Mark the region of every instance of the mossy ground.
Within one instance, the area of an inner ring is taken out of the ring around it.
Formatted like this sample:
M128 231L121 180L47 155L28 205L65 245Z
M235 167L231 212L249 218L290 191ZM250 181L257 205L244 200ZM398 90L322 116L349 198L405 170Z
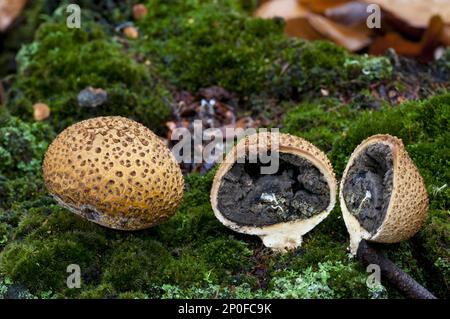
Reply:
M213 85L220 85L239 96L239 112L253 114L264 113L285 131L306 138L327 152L339 177L355 146L371 134L388 133L402 138L412 158L425 178L431 202L429 218L420 232L409 241L380 247L391 259L439 297L448 297L450 281L449 146L450 96L449 92L450 52L433 65L420 67L420 76L431 80L425 82L418 100L408 101L400 105L382 98L369 88L378 87L396 88L400 92L407 91L411 83L403 75L410 71L393 64L391 57L370 57L353 55L328 42L309 43L284 37L282 21L250 19L247 9L255 5L250 1L166 1L148 0L149 15L137 23L141 36L136 40L125 40L113 27L128 17L131 0L110 16L103 16L87 9L83 12L86 22L81 30L68 30L63 23L64 11L59 9L49 17L51 9L34 9L47 14L36 33L34 41L19 51L17 72L8 79L8 112L2 111L0 125L0 298L175 298L179 297L304 298L364 298L403 297L394 287L367 288L365 268L347 254L348 235L338 206L325 221L304 237L303 247L285 254L277 254L265 249L258 238L238 234L226 228L215 219L208 201L214 170L203 176L192 174L186 176L186 193L182 205L172 219L152 229L136 232L121 232L110 230L84 220L56 205L46 192L40 172L40 165L47 146L59 131L80 119L106 114L118 114L134 118L155 130L161 129L164 119L170 115L172 93L181 90L195 91ZM109 93L108 103L97 109L82 109L76 103L77 93L87 86L101 87ZM52 116L44 123L33 123L30 105L43 101L51 106ZM81 265L82 284L80 289L68 289L66 267L71 264ZM82 6L93 9L88 2L81 2Z

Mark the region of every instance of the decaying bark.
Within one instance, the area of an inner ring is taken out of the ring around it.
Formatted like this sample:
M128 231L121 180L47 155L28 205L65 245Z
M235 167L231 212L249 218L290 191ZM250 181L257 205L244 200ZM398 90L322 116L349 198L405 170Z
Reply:
M372 247L370 247L366 241L362 240L359 245L357 253L357 257L366 264L374 264L379 265L381 272L381 276L389 282L394 285L406 295L407 297L415 299L436 299L436 297L425 288L417 282L410 276L403 271L391 261L378 251Z

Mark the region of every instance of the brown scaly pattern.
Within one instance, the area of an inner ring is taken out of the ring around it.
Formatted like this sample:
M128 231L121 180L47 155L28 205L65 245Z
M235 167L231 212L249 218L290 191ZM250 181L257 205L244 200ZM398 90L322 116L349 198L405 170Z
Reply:
M173 156L161 139L144 126L134 121L121 117L98 117L77 123L64 130L50 145L45 156L43 166L44 181L50 193L57 199L59 203L74 212L92 221L114 229L133 230L148 228L161 222L173 215L183 196L184 182L181 172Z
M380 242L389 243L398 242L410 238L419 230L427 216L428 208L428 197L425 184L421 175L406 151L402 141L395 137L387 135L379 135L375 137L384 139L394 145L394 190L391 196L391 201L383 224L378 233L374 236L373 240Z

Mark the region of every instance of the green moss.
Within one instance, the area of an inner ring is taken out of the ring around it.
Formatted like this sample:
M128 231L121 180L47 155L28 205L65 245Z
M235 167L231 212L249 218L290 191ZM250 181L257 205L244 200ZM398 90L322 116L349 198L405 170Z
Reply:
M32 111L31 104L38 102L43 102L49 104L51 111L50 122L59 130L78 120L101 115L121 115L134 118L151 127L158 128L169 113L168 101L170 100L168 92L148 70L146 66L136 63L123 49L119 43L109 39L99 26L93 23L86 22L86 26L82 29L68 29L63 23L48 23L41 26L37 32L35 42L23 48L18 55L19 70L17 81L10 93L11 97L9 107L13 114L18 114L29 119ZM93 108L79 107L77 100L78 93L89 86L105 89L109 95L106 104Z
M344 299L355 298L353 299L365 298L378 299L387 297L388 295L386 288L381 285L375 288L369 288L366 282L369 274L363 266L357 260L348 262L336 263L334 267L330 267L329 274L330 272L330 276L328 283L334 293L334 298Z
M173 1L169 3L157 0L148 2L149 14L139 25L145 35L138 45L140 51L155 58L157 71L179 87L193 91L205 86L219 85L237 92L252 92L257 90L258 82L264 82L272 58L273 50L267 51L269 40L276 41L282 31L282 24L276 24L270 21L248 19L237 9L238 1L227 1L230 5L226 5L204 1L198 1L202 5L194 5L195 1ZM255 41L258 37L262 41Z
M23 17L20 24L8 32L0 34L0 78L15 71L15 54L23 44L27 44L33 40L34 31L38 28L39 24L43 21L43 14L49 14L54 4L48 3L53 1L35 0L28 4L23 13Z
M187 288L182 288L171 285L163 285L164 293L162 298L275 298L279 299L294 298L332 298L359 297L372 297L371 292L365 284L365 277L350 265L337 262L335 263L326 262L319 263L316 269L309 267L300 271L286 270L277 272L271 280L268 289L252 289L248 284L244 284L228 287L213 284L205 280L206 285L194 284ZM336 280L340 284L336 285ZM358 291L355 295L355 290Z
M0 255L0 273L11 278L16 282L22 283L34 292L51 290L56 297L73 297L92 298L102 296L130 298L137 296L159 297L164 292L161 287L165 284L186 288L193 283L201 282L206 278L213 284L234 282L234 277L237 273L250 270L252 249L245 242L223 236L230 232L215 219L208 203L210 185L213 176L213 172L205 176L194 174L187 177L187 192L182 206L174 219L179 218L184 219L184 227L180 228L180 220L172 220L149 231L133 233L124 233L106 229L81 218L56 205L49 199L32 200L14 203L11 211L17 214L1 221L8 238L5 249ZM66 268L70 263L76 263L80 265L83 277L82 288L73 290L65 288ZM174 234L178 235L170 240L164 240ZM164 246L171 246L170 251Z
M15 207L16 211L21 208L27 211L26 212L18 225L15 234L15 238L22 238L26 237L37 240L46 238L50 234L57 235L61 235L74 229L90 232L91 231L97 231L98 235L102 233L98 227L73 214L52 202L45 206L30 207L26 208L19 207Z
M54 296L79 297L89 298L98 296L127 298L142 297L223 297L252 296L285 298L295 296L347 298L366 298L401 295L392 288L368 289L365 284L367 274L361 264L349 261L347 255L348 235L339 210L335 208L329 217L305 237L301 248L286 255L272 254L267 251L257 252L262 244L257 238L237 234L224 227L214 217L209 201L209 193L215 170L205 175L191 174L186 177L186 193L182 204L173 219L148 231L133 233L114 232L88 222L54 205L51 200L41 195L25 197L23 202L11 202L8 216L2 220L2 233L7 235L5 249L1 254L0 270L2 274L24 285L34 293L51 290ZM300 135L309 134L317 127L328 128L337 135L324 143L335 165L343 167L355 144L373 132L385 132L403 137L408 150L424 176L430 191L431 207L430 217L423 229L413 240L399 245L389 245L383 249L393 261L439 296L444 296L448 283L448 206L446 188L439 188L447 178L446 162L445 121L448 95L443 95L425 101L408 103L397 108L384 107L380 112L352 110L335 102L301 104L287 115L285 130ZM83 276L83 288L78 292L64 287L66 265L79 255L84 255L80 262L87 271ZM317 144L323 137L312 134L307 137ZM63 269L55 276L50 276L50 269ZM40 271L44 275L36 277L30 273ZM67 249L68 253L60 256L61 249Z
M401 138L421 171L428 181L432 179L441 181L448 180L449 171L442 169L442 165L449 162L449 155L444 152L449 148L442 143L449 135L448 129L450 113L450 94L447 93L421 102L414 101L405 103L398 108L386 107L380 112L369 111L361 113L357 120L349 128L345 136L338 141L332 151L331 157L338 172L342 172L345 166L346 159L360 142L371 135L387 133ZM429 152L423 153L425 147ZM420 152L416 151L419 147ZM439 174L433 177L437 173Z
M344 63L344 67L346 67L348 74L352 75L356 75L356 79L364 83L376 81L380 81L390 79L393 74L393 68L388 58L384 57L371 57L366 54L361 56L349 56Z
M0 251L5 246L11 241L13 240L14 233L17 226L20 220L20 214L13 210L5 210L1 209L0 212Z
M430 270L424 274L430 287L439 297L444 298L448 297L448 292L450 288L450 217L449 210L432 210L428 219L422 230L418 233L417 240L417 244L420 245L424 260L429 266Z
M369 82L384 79L389 76L392 71L389 60L382 58L360 57L348 54L344 49L327 42L309 43L294 39L287 39L283 34L284 22L276 19L270 20L254 19L242 10L240 1L227 1L210 3L205 1L170 1L151 0L147 2L150 14L138 24L144 35L136 44L137 51L150 57L159 73L170 82L180 88L195 91L203 87L218 85L247 97L266 95L280 99L288 99L310 91L318 93L321 86L328 86L331 90L338 85L361 83L365 85Z
M13 179L6 179L4 176L0 175L0 208L7 209L11 207L15 202L29 201L33 200L45 195L45 190L42 179L40 177L33 174L27 174L27 175Z
M263 295L257 291L253 291L248 284L245 284L237 286L225 287L211 283L205 280L204 284L194 284L187 288L181 288L177 286L169 285L163 285L162 289L164 292L162 296L163 299L211 299L224 298L228 299L232 298L243 299L251 299L260 297Z
M176 91L187 89L193 92L209 85L220 85L237 94L240 109L247 108L249 112L273 116L284 111L283 130L310 140L329 155L339 177L352 151L363 139L373 134L388 133L401 137L425 179L430 197L430 216L419 234L407 242L382 247L383 251L396 263L439 297L447 297L449 284L449 161L448 134L450 97L448 93L421 101L412 101L396 107L381 104L368 88L377 83L393 81L400 89L404 83L393 76L392 64L386 58L353 55L328 42L306 42L284 37L282 21L253 19L248 15L254 1L229 0L209 2L201 0L169 1L148 0L149 15L138 23L141 38L134 40L118 39L113 27L119 22L128 19L132 1L80 1L83 7L83 29L70 31L63 24L65 13L62 6L39 28L34 42L24 47L18 56L19 70L9 94L8 108L20 117L31 119L31 105L38 101L48 103L53 114L48 120L57 131L78 120L98 115L119 114L134 118L154 129L162 125L171 100L161 78L173 85ZM181 205L173 218L152 229L136 232L118 232L89 222L58 206L46 193L40 172L43 153L55 134L49 125L40 123L31 124L0 113L0 157L2 165L0 169L0 296L31 298L237 298L356 298L403 297L391 286L368 289L365 283L368 274L360 263L348 257L348 235L338 207L319 225L304 237L302 247L286 254L278 254L264 248L259 238L236 233L223 226L213 215L209 195L215 170L205 175L193 174L186 176L186 192ZM77 104L77 93L89 85L107 90L109 98L105 105L92 109L80 108ZM66 287L67 266L73 263L81 265L82 283L80 290ZM444 78L449 59L445 58L421 69L440 74ZM90 9L103 8L114 2L120 10L95 12Z
M108 284L101 284L90 288L80 293L79 297L83 299L103 299L116 298L117 294L112 286Z
M27 123L13 117L2 117L0 120L0 161L2 164L0 167L0 175L11 176L15 174L34 173L39 173L42 159L50 140L54 137L54 133L50 127L43 123Z
M242 2L233 0L210 3L203 1L173 1L169 3L156 0L147 1L149 14L138 22L141 30L141 38L130 43L137 55L148 59L156 73L181 89L195 91L205 86L218 85L242 95L244 103L253 106L254 101L271 99L295 99L301 94L319 94L322 86L331 91L357 85L362 86L388 78L392 70L389 61L384 58L351 55L341 48L328 42L317 42L311 43L284 38L282 21L253 19L244 11ZM31 105L38 101L46 102L52 109L51 121L58 131L77 120L98 115L119 114L136 118L145 124L157 128L169 111L170 98L168 92L147 67L135 62L120 44L111 39L105 22L118 21L114 14L94 16L89 9L102 8L105 4L83 4L85 17L82 30L70 30L62 23L65 17L61 6L49 20L54 22L42 25L37 33L35 42L22 48L18 55L19 69L17 82L12 91L9 106L15 114L31 115ZM105 105L92 109L80 108L75 98L80 91L88 86L100 87L108 91L109 99ZM131 4L121 4L116 8L128 8L123 12L129 12Z
M177 286L183 287L187 287L191 285L191 283L197 282L201 282L204 278L208 278L215 282L218 280L217 275L214 269L207 264L204 260L199 258L188 251L183 251L180 256L173 258L164 270L163 274L166 283Z
M14 283L11 279L6 277L2 279L0 276L0 299L36 299L39 297L32 294L24 287L20 285ZM40 297L42 298L48 296L43 293Z
M398 266L404 271L409 274L417 281L424 285L425 285L424 274L422 268L417 260L414 255L415 253L412 242L407 241L400 243L383 247L382 247L381 251L383 251L386 255L389 258Z
M82 10L81 13L82 14L81 21L85 21L89 19L93 19L101 24L103 28L108 30L112 29L118 24L132 19L132 11L133 5L142 2L138 0L99 0L95 1L85 0L64 0L62 1L57 1L58 8L54 14L60 16L64 19L68 16L66 9L67 5L72 4L78 4Z
M6 223L0 223L0 247L5 245L10 239L11 235L11 226Z
M140 292L126 292L121 294L117 297L120 299L149 299L149 297L147 294Z
M302 104L288 112L284 118L284 131L304 137L328 152L336 172L338 175L342 173L350 155L360 142L371 135L387 133L402 138L409 153L425 180L430 198L430 219L416 237L414 245L411 242L385 247L387 255L420 282L433 288L438 293L448 289L448 278L449 242L443 239L449 228L448 212L450 200L448 187L450 154L448 143L450 136L448 131L450 114L450 94L446 93L426 100L408 102L398 107L383 106L381 111L357 111L359 105L357 101L348 106L331 106L320 102L316 103ZM330 255L332 260L342 260L342 252L346 245L340 234L347 234L342 220L336 219L340 214L336 208L329 217L310 234L319 233L305 239L303 260L297 261L300 268L315 260L327 260ZM424 263L430 265L438 265L424 267ZM335 241L337 235L342 239ZM333 230L337 233L330 234Z
M26 123L14 117L4 115L0 117L0 161L2 164L0 166L0 211L4 210L8 212L2 213L2 218L8 219L8 215L14 215L18 219L22 212L20 209L9 210L17 203L36 200L45 194L45 191L41 177L41 164L44 153L50 141L55 135L52 129L47 124L41 123ZM3 229L9 229L17 223L17 220L9 220Z
M308 298L312 299L317 298L325 299L334 298L346 298L350 297L354 298L369 297L368 289L365 283L366 277L361 271L355 269L355 264L351 264L339 262L322 262L317 264L317 269L313 269L313 267L309 267L302 271L298 272L291 270L283 270L276 274L270 283L271 287L269 292L264 296L271 298Z
M331 150L335 142L343 136L352 119L356 117L356 111L348 106L344 105L340 105L336 100L318 100L317 102L311 103L303 103L294 107L289 107L289 112L284 116L283 123L283 131L299 136L306 139L324 151L327 152Z
M150 291L153 286L157 286L163 284L163 277L160 275L166 268L171 259L171 255L160 243L153 240L145 240L134 238L129 238L113 243L114 249L106 264L103 275L102 282L111 284L118 292L135 291Z
M250 258L252 255L252 251L249 247L248 244L242 241L231 238L219 238L217 239L213 239L200 247L198 251L199 258L204 258L211 268L220 273L224 270L221 277L225 277L226 274L235 273L249 268L251 263Z
M102 249L105 243L93 234L88 234L76 231L59 236L38 241L27 240L23 242L17 242L10 245L2 252L0 259L0 268L1 272L16 282L26 283L28 288L33 291L46 291L50 289L55 290L63 289L66 285L67 271L67 266L74 264L80 265L84 278L95 280L97 269L98 271Z
M312 234L306 239L302 249L303 254L302 254L301 258L295 258L288 264L291 264L293 270L300 270L311 265L315 265L318 261L344 261L348 259L346 251L347 246L347 242L336 242L332 236L317 233L316 234Z
M191 174L187 176L185 181L187 191L184 196L182 203L175 216L165 223L155 228L160 239L169 246L174 247L188 245L193 242L198 241L205 241L223 233L224 229L221 223L214 217L209 200L210 189L214 175L214 171L210 171L205 177L198 174Z
M344 81L349 80L350 75L347 71L349 70L357 76L357 72L361 73L362 68L347 67L347 64L351 61L358 61L359 58L349 56L347 52L340 47L335 46L327 42L318 42L306 44L300 60L305 76L303 91L316 90L321 87L334 87Z
M261 292L264 297L277 298L378 298L386 295L386 290L382 286L377 290L369 290L365 282L368 276L363 266L356 260L350 260L347 249L348 245L348 235L340 211L336 207L326 220L305 236L301 247L287 254L273 256L269 265L271 279L267 290Z
M135 0L102 0L98 1L80 0L36 0L28 2L18 23L16 22L13 28L6 33L0 34L0 77L16 72L15 55L23 45L32 42L35 31L41 23L50 20L49 16L53 15L62 21L68 17L66 10L68 4L77 4L82 8L81 15L81 19L82 23L89 20L95 20L106 30L111 34L116 25L123 22L131 19L131 13L133 5L141 1Z

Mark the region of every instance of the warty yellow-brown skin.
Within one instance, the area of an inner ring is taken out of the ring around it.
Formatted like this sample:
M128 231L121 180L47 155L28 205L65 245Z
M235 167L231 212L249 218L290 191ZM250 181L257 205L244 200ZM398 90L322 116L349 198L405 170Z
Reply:
M75 213L91 221L110 228L124 230L136 230L148 228L158 224L172 216L183 198L184 184L182 173L171 152L161 139L150 130L139 123L123 117L111 116L92 118L75 124L62 131L47 149L43 164L43 174L45 183L48 190L60 204Z

